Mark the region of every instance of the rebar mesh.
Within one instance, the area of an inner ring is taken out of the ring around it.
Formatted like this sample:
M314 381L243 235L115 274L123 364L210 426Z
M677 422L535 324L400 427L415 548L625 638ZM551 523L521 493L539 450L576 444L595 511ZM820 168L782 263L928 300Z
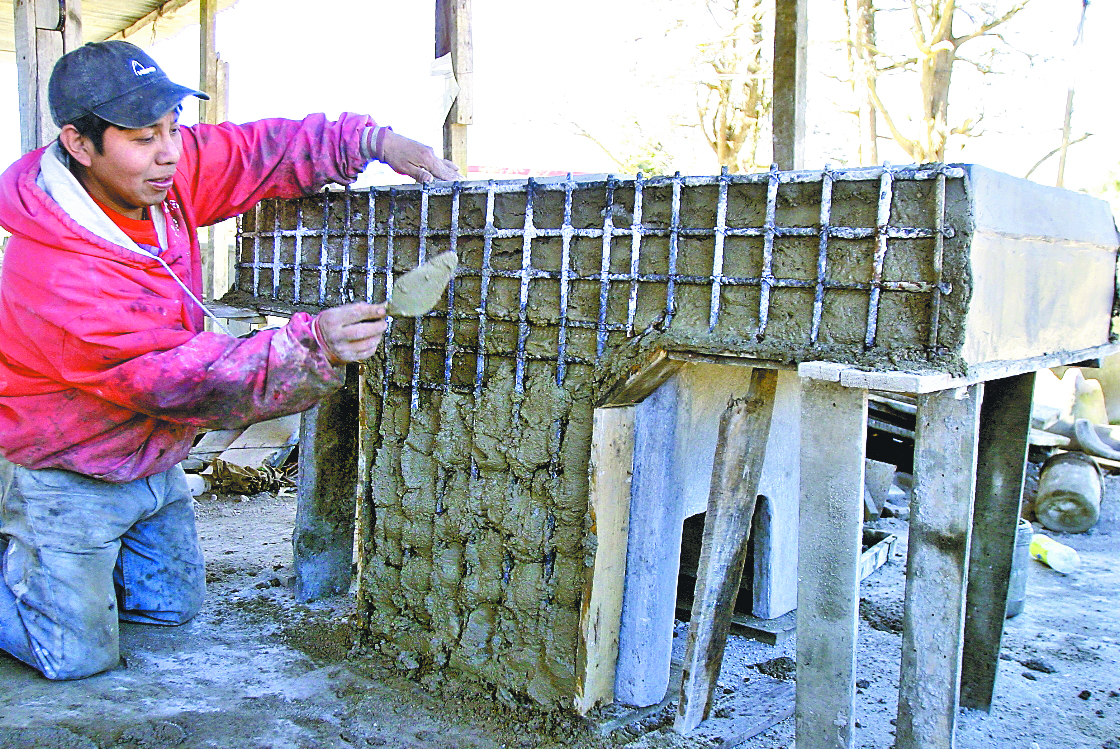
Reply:
M522 390L527 362L550 362L562 386L572 366L597 366L615 342L650 328L712 338L745 350L787 348L793 355L835 359L859 352L925 349L933 356L942 347L942 301L955 285L944 271L945 242L959 235L965 218L947 209L947 183L963 194L965 171L958 166L935 165L733 175L621 179L612 177L454 183L325 193L295 201L266 201L241 220L235 292L274 312L321 308L360 299L378 303L392 290L393 278L438 251L456 250L461 263L442 305L422 319L395 321L387 339L387 379L411 386L414 407L422 389L478 393L494 356L513 360L517 392Z

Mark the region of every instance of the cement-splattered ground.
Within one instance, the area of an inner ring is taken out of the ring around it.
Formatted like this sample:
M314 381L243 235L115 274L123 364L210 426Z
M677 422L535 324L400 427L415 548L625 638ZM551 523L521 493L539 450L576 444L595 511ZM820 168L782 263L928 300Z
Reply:
M376 653L354 653L349 601L344 598L308 606L295 603L288 586L294 499L261 495L242 501L225 498L200 502L200 529L207 554L211 596L197 620L175 630L124 625L121 641L128 667L79 682L53 683L0 655L0 748L95 749L385 747L405 749L552 747L705 747L708 743L678 736L671 732L672 708L604 738L571 716L548 716L492 699L484 690L431 677L414 681L400 663ZM957 740L959 747L1031 747L1032 742L1048 749L1094 749L1120 746L1120 630L1115 609L1120 597L1120 477L1109 477L1102 521L1091 533L1061 538L1081 551L1084 565L1076 574L1061 576L1032 561L1025 611L1008 622L993 712L962 711ZM903 558L899 555L865 582L860 630L857 748L892 746L899 656ZM780 660L761 670L754 665L794 654L793 639L776 648L736 638L729 646L720 694L746 688L764 669L772 676L787 676ZM792 746L793 720L786 720L743 745L751 749L773 749ZM904 534L905 524L892 519L882 524Z

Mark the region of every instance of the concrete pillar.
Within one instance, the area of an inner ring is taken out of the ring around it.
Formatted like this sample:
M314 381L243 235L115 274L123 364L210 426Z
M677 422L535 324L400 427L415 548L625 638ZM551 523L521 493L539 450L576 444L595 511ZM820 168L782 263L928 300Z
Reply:
M951 749L954 745L960 682L967 575L972 523L972 503L976 477L976 460L983 384L919 395L915 436L914 467L915 481L911 505L896 746L900 749Z
M856 648L858 617L859 561L861 549L867 406L867 390L858 388L845 388L835 383L803 378L801 400L801 498L798 549L796 744L815 749L849 749L853 746Z
M971 548L969 560L960 703L966 707L990 710L994 691L1019 517L1026 464L1035 373L986 382L981 410Z
M358 474L357 466L358 440L358 400L357 365L348 365L346 386L302 415L298 462L297 512L293 537L293 550L296 579L296 595L299 600L306 601L348 591L353 560L354 528Z

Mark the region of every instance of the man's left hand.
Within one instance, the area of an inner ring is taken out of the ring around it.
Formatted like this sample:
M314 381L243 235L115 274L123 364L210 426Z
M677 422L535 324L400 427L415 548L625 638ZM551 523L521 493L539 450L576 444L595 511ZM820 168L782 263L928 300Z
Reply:
M384 138L382 142L380 159L398 173L408 176L419 182L427 182L437 180L461 180L462 176L453 162L438 157L431 147L389 131L384 133Z

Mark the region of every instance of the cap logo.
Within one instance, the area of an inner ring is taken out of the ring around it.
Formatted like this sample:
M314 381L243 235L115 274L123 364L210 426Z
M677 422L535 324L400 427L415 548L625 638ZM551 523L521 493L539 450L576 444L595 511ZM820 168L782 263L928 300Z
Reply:
M132 60L131 63L134 74L139 77L152 73L156 71L156 67L144 67L141 63L136 60Z

